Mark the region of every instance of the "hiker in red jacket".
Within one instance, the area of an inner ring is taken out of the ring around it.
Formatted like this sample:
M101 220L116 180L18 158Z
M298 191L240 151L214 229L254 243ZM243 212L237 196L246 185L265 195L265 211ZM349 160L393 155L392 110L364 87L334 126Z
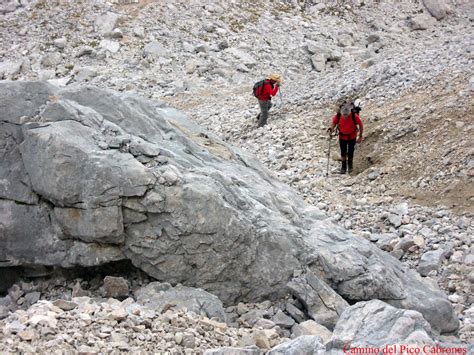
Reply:
M361 144L363 137L363 124L357 112L357 110L352 103L345 102L341 105L337 114L333 117L331 127L327 130L331 135L335 128L338 127L339 135L339 142L340 146L342 163L340 173L345 174L347 170L350 174L353 169L353 159L356 142Z
M254 94L257 98L259 102L261 112L257 116L258 123L258 127L262 127L266 125L269 111L272 106L271 101L271 97L276 95L279 89L282 80L280 75L276 74L270 74L268 78L258 83L254 87Z

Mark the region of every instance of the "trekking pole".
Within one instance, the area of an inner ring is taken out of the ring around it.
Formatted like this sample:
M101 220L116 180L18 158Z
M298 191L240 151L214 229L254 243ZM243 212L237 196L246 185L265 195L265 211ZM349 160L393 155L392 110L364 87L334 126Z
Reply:
M332 138L331 134L329 134L328 139L328 143L327 160L327 166L326 177L328 177L329 173L330 154L331 144L331 136Z
M280 105L281 109L283 106L283 101L282 97L281 86L279 90Z

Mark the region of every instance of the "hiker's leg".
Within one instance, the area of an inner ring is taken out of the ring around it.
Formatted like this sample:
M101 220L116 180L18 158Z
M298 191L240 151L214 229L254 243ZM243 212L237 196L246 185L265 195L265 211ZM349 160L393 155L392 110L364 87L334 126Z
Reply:
M260 119L263 111L262 105L262 102L259 100L258 100L260 111L258 114L256 120L257 118L257 123Z
M352 172L353 168L353 159L355 147L356 141L355 139L353 140L348 141L348 171L349 173Z
M348 158L349 160L353 160L354 153L355 149L356 140L354 139L352 140L347 141L348 143Z
M265 101L259 100L259 104L261 109L260 118L259 117L258 127L263 127L267 122L269 106L270 101Z
M262 113L264 109L263 108L263 104L261 103L264 103L260 100L258 100L260 111L257 116L257 121L259 121L261 117Z
M341 159L342 161L346 161L347 160L348 146L348 141L343 139L339 138L339 142L341 155Z
M342 139L339 139L340 148L341 152L341 167L340 172L341 174L345 174L347 169L347 161L346 163L347 155L347 150L348 148L347 141Z
M267 101L268 105L267 114L267 119L268 117L268 113L270 109L272 106L271 101ZM261 114L260 112L257 116L257 121L259 121L261 116ZM266 124L266 119L265 122L264 124ZM262 112L262 109L261 110Z

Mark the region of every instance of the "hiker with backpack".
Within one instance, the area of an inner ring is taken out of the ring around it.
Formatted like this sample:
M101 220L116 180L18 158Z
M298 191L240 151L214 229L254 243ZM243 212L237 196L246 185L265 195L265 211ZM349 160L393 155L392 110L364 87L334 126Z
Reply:
M260 108L260 112L257 116L258 123L258 127L262 127L266 125L270 108L272 107L271 98L277 94L282 80L281 75L273 73L265 79L258 82L254 85L253 90L254 95L258 100Z
M331 136L336 127L337 128L339 137L339 142L341 154L341 166L340 173L344 175L347 171L351 173L353 169L353 157L356 143L361 143L363 138L363 124L358 114L361 110L359 105L354 105L354 103L345 101L339 108L338 112L332 119L331 127L328 128L328 132Z

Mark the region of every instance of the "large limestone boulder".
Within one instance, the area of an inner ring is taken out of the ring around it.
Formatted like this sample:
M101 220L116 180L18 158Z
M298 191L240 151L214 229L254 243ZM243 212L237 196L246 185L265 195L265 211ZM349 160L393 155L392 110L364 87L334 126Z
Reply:
M278 180L256 160L239 149L230 147L171 108L130 95L89 87L57 88L41 82L0 82L0 136L9 138L0 147L0 176L0 266L49 265L63 267L100 265L111 261L127 259L159 281L201 288L216 295L226 304L244 300L253 301L288 294L287 284L296 272L315 274L311 286L315 292L331 299L338 295L350 302L380 298L397 307L417 310L439 331L451 331L457 328L458 322L445 295L402 266L400 262L366 241L333 224L320 210L305 204L296 192ZM325 314L314 301L312 310L316 316Z
M424 349L428 353L439 344L436 334L432 332L430 324L423 318L422 314L416 311L395 308L379 300L374 300L365 302L360 302L347 308L341 316L334 330L332 339L326 346L328 354L355 353L370 349L374 353L407 353L414 349Z

